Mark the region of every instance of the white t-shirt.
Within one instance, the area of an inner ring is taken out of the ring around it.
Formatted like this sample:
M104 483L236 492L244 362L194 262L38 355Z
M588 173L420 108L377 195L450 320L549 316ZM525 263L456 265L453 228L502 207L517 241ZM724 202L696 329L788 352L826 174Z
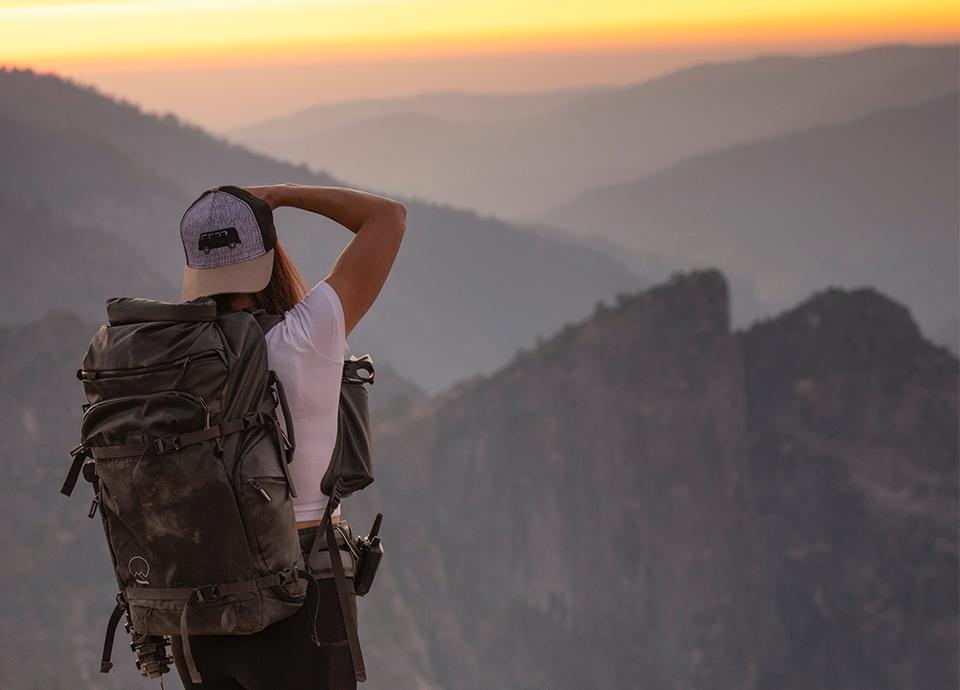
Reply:
M284 314L284 318L266 333L266 341L269 366L276 372L283 385L293 419L296 447L293 461L290 465L291 476L298 495L293 500L296 521L321 519L327 498L320 490L321 480L329 464L336 441L339 399L344 357L346 350L344 316L339 296L328 283L320 280L294 308ZM339 505L333 514L340 515Z

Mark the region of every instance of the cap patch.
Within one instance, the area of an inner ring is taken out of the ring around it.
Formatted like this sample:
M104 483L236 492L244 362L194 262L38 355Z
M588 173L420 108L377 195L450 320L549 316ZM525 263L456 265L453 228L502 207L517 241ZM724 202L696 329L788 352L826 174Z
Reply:
M232 249L242 243L238 232L236 228L231 226L223 229L203 232L199 235L198 242L198 250L203 252L208 255L211 250L225 247Z

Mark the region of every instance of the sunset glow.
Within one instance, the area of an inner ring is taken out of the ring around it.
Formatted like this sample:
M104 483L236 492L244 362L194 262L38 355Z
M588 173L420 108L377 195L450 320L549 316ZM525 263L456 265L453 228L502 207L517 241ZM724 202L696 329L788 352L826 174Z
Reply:
M537 0L521 3L498 0L276 0L269 2L246 0L127 0L23 2L0 0L0 63L49 69L103 68L134 69L153 63L168 67L314 59L380 59L393 55L418 57L517 50L542 51L631 46L652 46L820 41L956 41L958 14L956 1L924 0L908 3L885 0L807 0L800 2L757 0L655 0L616 2Z

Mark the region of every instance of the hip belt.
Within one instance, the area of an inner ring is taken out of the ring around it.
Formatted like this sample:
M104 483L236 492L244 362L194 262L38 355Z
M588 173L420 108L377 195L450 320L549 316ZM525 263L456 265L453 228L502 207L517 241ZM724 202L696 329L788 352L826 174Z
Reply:
M305 562L305 569L317 579L333 578L334 574L331 559L331 555L328 549L326 534L320 534L320 550L311 555L311 550L320 525L302 528L298 530L300 546ZM353 578L355 572L357 559L359 555L355 549L355 538L349 523L342 519L332 528L338 548L341 552L341 559L345 576Z

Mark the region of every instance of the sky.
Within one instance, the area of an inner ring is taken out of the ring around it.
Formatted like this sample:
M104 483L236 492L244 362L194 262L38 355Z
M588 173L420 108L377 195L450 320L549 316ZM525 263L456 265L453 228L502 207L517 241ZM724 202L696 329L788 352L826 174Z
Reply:
M315 104L453 89L477 92L535 91L589 85L634 83L686 64L772 52L807 53L894 42L937 43L956 41L960 32L960 4L955 0L635 0L629 1L577 0L156 0L42 0L38 2L0 0L0 64L55 72L140 104L148 111L171 112L216 132Z

